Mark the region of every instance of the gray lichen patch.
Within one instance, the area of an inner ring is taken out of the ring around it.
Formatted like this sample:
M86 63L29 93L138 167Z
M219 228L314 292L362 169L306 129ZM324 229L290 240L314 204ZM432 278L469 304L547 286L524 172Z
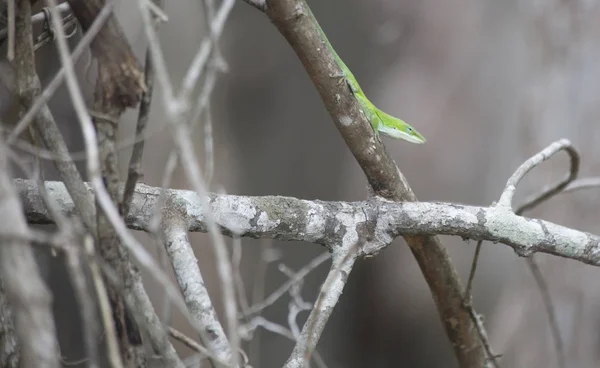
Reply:
M529 248L540 242L540 234L544 233L539 223L531 222L524 222L518 217L508 208L495 206L491 208L487 213L486 220L486 226L490 234L499 240L504 242L511 243L515 239L520 239L521 248Z

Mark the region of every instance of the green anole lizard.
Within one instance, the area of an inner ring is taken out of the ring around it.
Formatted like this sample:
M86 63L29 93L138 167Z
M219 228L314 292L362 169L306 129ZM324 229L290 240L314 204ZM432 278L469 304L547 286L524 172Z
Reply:
M332 77L338 77L345 78L351 91L359 103L367 119L372 125L376 133L381 133L386 136L396 139L402 139L414 143L421 144L426 142L426 139L413 127L404 121L388 114L376 107L366 96L354 75L337 54L308 6L306 6L322 37L334 56L336 62L342 71L343 75Z

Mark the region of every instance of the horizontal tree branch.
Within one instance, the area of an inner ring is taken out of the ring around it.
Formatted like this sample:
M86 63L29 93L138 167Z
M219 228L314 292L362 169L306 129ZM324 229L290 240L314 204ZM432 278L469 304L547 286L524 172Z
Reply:
M367 201L357 202L332 202L276 196L243 196L210 194L209 199L212 213L224 235L240 234L245 237L303 241L320 244L330 248L342 245L348 246L357 242L362 243L361 256L373 256L401 235L453 235L465 238L503 243L512 247L519 256L528 256L537 252L573 259L596 266L600 266L600 237L596 235L552 223L548 221L515 215L511 210L501 206L481 207L447 203L415 202L398 203L383 201L376 197ZM165 218L173 211L186 218L189 232L207 232L207 227L198 195L192 191L168 189L166 193L169 205L163 209ZM136 189L127 223L131 229L149 231L151 218L156 210L161 189L140 184ZM39 224L51 223L51 219L32 181L17 179L16 183L29 222ZM66 213L74 213L74 205L62 182L46 182L47 191Z

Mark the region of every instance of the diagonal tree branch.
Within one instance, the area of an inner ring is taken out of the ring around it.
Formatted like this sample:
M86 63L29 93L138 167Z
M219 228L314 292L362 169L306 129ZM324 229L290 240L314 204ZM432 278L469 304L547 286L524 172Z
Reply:
M229 343L210 298L199 267L189 240L187 225L185 216L179 216L178 210L173 210L166 216L161 233L165 247L174 270L176 278L192 317L206 331L200 337L210 353L211 359L217 359L222 366L227 366L225 359L231 355ZM178 208L172 205L170 209Z
M388 155L380 139L374 136L374 130L361 112L357 101L345 84L331 76L342 75L341 71L325 41L318 30L318 24L304 0L267 0L264 11L293 48L312 80L336 126L365 174L370 185L376 195L392 201L417 201L417 198L393 160ZM404 237L417 261L428 284L446 332L453 346L456 357L461 367L482 367L486 359L485 349L478 336L476 327L462 303L464 293L462 284L446 250L438 238L430 236L405 236Z

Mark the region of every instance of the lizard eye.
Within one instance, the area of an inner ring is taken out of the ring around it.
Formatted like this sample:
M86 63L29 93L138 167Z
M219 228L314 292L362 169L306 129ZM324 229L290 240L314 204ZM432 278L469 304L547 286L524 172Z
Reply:
M407 131L410 133L414 132L413 131L413 128L411 127L407 127Z

